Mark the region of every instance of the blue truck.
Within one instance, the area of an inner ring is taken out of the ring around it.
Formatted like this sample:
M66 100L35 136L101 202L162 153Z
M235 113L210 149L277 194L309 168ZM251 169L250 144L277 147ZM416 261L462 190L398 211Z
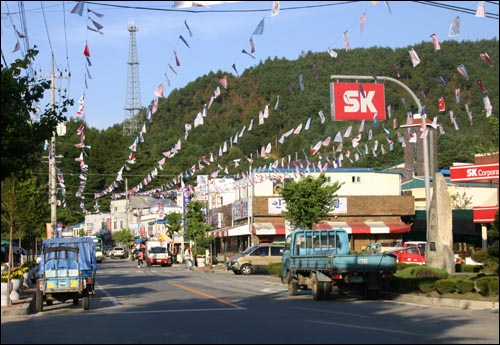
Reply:
M298 229L289 234L286 239L285 248L282 258L282 264L281 279L284 284L288 284L288 294L292 296L297 295L298 288L304 290L308 289L312 290L312 300L327 300L332 292L332 288L336 288L342 295L354 289L359 290L364 298L376 298L379 292L387 286L393 274L396 270L396 256L390 253L370 254L351 254L348 233L344 229L321 230L306 230Z
M84 310L88 310L90 305L89 296L94 293L94 289L97 269L97 261L94 243L92 238L86 237L79 237L77 238L55 238L44 240L42 244L41 253L41 259L39 265L39 274L36 285L35 296L35 308L38 313L43 311L44 302L48 305L52 305L54 300L64 302L70 298L75 305L79 304L79 299L82 299L82 305Z

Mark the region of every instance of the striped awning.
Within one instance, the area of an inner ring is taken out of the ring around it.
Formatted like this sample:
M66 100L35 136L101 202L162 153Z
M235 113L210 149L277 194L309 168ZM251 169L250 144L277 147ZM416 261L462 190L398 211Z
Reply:
M253 231L255 235L285 235L285 223L275 222L262 222L260 223L254 223L252 224L253 228Z
M228 235L228 229L230 228L221 228L223 229L212 230L214 231L209 231L207 234L207 236L212 236L210 237L218 238L227 237Z
M411 231L411 225L401 222L368 222L333 222L325 221L314 226L314 229L319 230L342 229L346 230L347 233L352 234L389 234L406 233Z

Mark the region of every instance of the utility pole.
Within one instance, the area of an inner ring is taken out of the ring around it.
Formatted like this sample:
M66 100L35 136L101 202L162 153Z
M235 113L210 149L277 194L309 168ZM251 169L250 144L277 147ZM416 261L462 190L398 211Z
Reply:
M50 194L51 216L51 234L52 238L56 238L57 216L57 203L56 196L57 192L56 169L56 134L53 128L50 146L51 150L49 154L49 177L50 179L49 184ZM51 102L53 114L55 111L55 85L54 62L54 56L52 53L51 66Z

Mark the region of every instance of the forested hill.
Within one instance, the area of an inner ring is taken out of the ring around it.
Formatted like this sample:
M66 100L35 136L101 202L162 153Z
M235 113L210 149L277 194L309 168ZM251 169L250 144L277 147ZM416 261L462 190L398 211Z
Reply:
M137 116L139 127L137 135L123 136L122 123L102 131L91 128L85 128L85 145L91 146L84 158L88 168L82 195L85 199L75 198L75 192L81 183L79 163L72 158L79 158L82 150L74 146L81 141L76 129L82 122L72 118L68 123L68 136L58 139L58 152L66 157L58 164L66 180L68 208L78 209L82 199L87 210L93 211L95 193L101 193L99 200L101 211L107 211L111 195L124 192L125 181L115 182L120 170L130 189L142 184L142 193L160 186L164 190L178 188L178 177L183 175L186 183L194 183L197 175L237 176L249 168L249 158L253 159L252 169L274 166L295 169L295 164L318 169L319 161L331 168L334 160L343 157L342 167L365 167L383 169L403 162L403 148L397 137L406 129L393 128L395 118L398 126L406 122L408 112L417 113L417 106L409 94L397 84L385 81L385 104L390 107L391 117L384 121L367 121L361 134L359 121L331 121L330 91L331 75L387 76L398 79L414 91L425 108L429 120L436 116L445 133L438 136L439 168L449 168L453 162L473 162L475 153L498 152L499 138L498 114L499 104L499 49L498 40L482 40L473 42L446 41L441 43L441 50L435 51L431 41L396 49L380 47L339 50L336 59L325 52L305 52L295 61L280 58L268 59L236 76L234 71L219 71L200 77L183 88L173 90L167 98L160 98L150 122L145 111ZM493 108L492 116L487 117L483 96L488 96ZM422 61L413 68L409 52L413 48ZM325 141L330 137L329 145L320 145L319 152L313 155L311 150L320 140ZM270 115L259 125L259 112L265 113L266 104ZM479 56L485 51L493 62L492 67ZM340 131L343 138L342 150L334 139ZM445 99L446 111L438 111L440 97ZM468 81L457 69L462 64L468 73ZM358 147L353 147L352 141L360 133L361 137ZM173 157L169 157L179 142L181 147ZM219 81L227 76L227 90ZM302 124L300 134L290 134L290 130L296 130ZM261 158L262 147L272 149ZM132 154L136 163L126 163ZM350 125L352 129L349 137L344 136ZM460 101L456 99L456 89L460 89ZM164 157L166 162L159 169L159 163ZM197 117L204 124L194 125ZM321 124L320 110L326 120ZM226 144L227 151L218 156ZM305 129L308 118L311 126ZM456 123L451 122L451 111ZM219 87L221 96L215 96ZM365 84L373 81L359 80ZM389 142L394 142L392 151Z

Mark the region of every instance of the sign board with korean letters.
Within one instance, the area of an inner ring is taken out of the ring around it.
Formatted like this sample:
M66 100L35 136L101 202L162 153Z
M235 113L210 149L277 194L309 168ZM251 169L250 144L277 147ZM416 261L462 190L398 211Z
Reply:
M472 165L468 165L454 166L450 167L450 182L462 182L482 180L499 180L499 163L493 163L491 164Z
M349 83L331 82L330 86L331 106L332 120L362 120L373 121L376 116L376 121L384 121L386 118L384 84L366 83L367 84L353 83Z
M329 215L334 214L332 215L339 214L347 214L347 198L345 197L339 197L333 200L333 204L332 211L328 213Z
M268 198L268 213L271 214L280 214L283 212L281 211L286 211L286 203L285 199L281 198Z

